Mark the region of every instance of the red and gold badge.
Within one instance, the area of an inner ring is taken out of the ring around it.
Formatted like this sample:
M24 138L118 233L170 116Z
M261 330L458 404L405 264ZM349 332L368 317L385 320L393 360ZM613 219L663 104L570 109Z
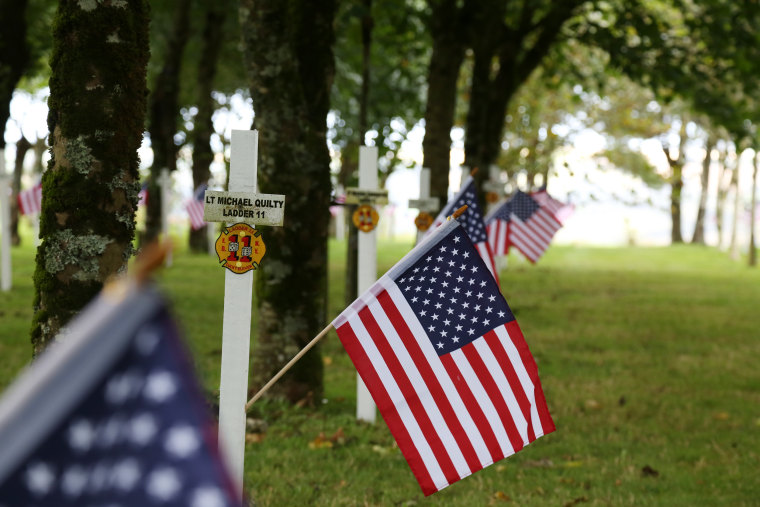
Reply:
M353 214L352 220L355 226L362 232L370 232L375 228L379 220L379 216L376 210L372 206L364 204L366 205L360 205Z
M422 232L427 231L433 223L433 217L429 213L425 212L420 212L415 219L414 222L417 229Z
M257 269L266 249L261 233L245 223L238 223L223 229L215 244L215 248L221 265L236 274L240 274Z
M495 203L499 201L499 195L498 193L489 191L490 192L486 192L485 197L486 202L491 203Z

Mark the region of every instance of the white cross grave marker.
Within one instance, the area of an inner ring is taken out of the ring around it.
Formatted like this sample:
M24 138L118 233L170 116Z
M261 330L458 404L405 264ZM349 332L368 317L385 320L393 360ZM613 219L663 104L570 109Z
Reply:
M10 179L5 173L5 165L4 150L0 149L0 261L1 265L0 270L0 290L7 291L11 290L12 281L11 254L10 221Z
M420 185L419 198L415 199L409 200L408 205L411 208L415 208L421 212L430 213L435 213L440 207L439 198L430 196L430 184L431 174L429 168L421 168L420 173ZM425 235L426 231L417 230L416 243L419 243L420 239Z
M376 204L387 203L387 191L378 189L377 161L378 155L378 147L361 146L359 153L359 188L347 188L346 204ZM377 231L374 229L368 232L359 232L358 240L357 292L360 294L367 290L377 279ZM357 409L356 414L358 420L374 423L376 416L376 407L366 386L357 373Z
M160 189L161 215L161 233L164 241L167 241L169 237L169 216L171 189L172 180L167 169L163 168L158 181ZM172 258L171 249L167 253L165 260L165 267L172 267Z
M220 448L227 461L233 479L242 498L246 417L245 407L248 393L250 337L253 279L253 271L237 273L225 269L225 286L219 409L219 438ZM229 227L235 223L246 223L251 226L253 221L266 225L283 225L285 195L257 194L257 168L258 134L257 130L232 130L229 185L230 192L206 191L204 201L204 221L209 222L226 222Z

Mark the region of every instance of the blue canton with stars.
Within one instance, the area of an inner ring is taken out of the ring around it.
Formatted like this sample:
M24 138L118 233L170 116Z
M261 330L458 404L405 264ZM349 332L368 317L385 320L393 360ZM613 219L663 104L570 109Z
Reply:
M395 281L425 330L439 356L455 351L480 337L492 329L511 321L514 317L491 274L462 227L458 225L408 269L401 274Z
M507 201L500 206L489 218L489 224L493 221L498 219L504 221L510 221L512 210L512 205L511 201Z
M519 218L523 221L525 221L531 217L540 207L533 198L521 191L517 191L510 201L511 207L511 211Z
M476 198L476 188L474 179L470 179L469 183L460 191L459 198L449 203L443 213L447 217L461 207L467 205L468 207L464 214L457 219L464 227L473 243L478 243L487 241L487 236L484 224L483 217Z

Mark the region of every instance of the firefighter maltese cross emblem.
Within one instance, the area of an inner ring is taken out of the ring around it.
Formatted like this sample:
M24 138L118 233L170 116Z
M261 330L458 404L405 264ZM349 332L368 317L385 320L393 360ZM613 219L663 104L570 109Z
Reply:
M266 249L261 233L245 223L238 223L223 229L215 244L215 249L219 259L220 265L237 274L242 274L251 270L257 269Z

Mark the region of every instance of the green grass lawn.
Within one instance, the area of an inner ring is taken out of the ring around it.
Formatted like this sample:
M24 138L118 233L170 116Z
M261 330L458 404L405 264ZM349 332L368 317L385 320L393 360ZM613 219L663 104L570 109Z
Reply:
M260 505L545 505L760 505L760 497L760 354L760 271L732 261L713 248L684 247L604 249L553 246L535 267L512 255L501 275L502 288L537 362L546 397L558 430L522 451L425 499L382 419L373 425L354 422L355 372L333 332L320 344L325 362L325 395L319 407L289 407L267 400L254 406L253 415L269 424L261 439L253 439L246 447L246 489ZM203 384L210 393L218 390L224 274L211 258L179 251L175 255L173 267L158 274L158 282L169 295L192 349ZM13 249L14 287L11 293L0 293L0 387L6 386L29 359L28 329L31 317L33 249ZM331 243L329 321L343 309L344 244ZM410 249L408 243L380 244L380 271L384 271Z

